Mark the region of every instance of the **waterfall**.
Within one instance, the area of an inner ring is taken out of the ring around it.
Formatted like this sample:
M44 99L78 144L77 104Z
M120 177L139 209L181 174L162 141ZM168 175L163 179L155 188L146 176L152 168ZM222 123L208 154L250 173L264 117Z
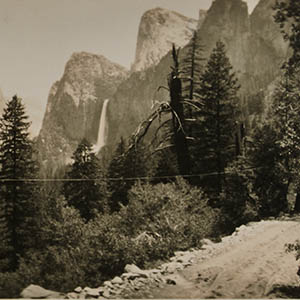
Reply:
M100 118L99 128L97 140L96 146L95 144L93 149L95 153L98 153L101 149L106 143L106 116L109 99L106 99L103 104L103 105Z

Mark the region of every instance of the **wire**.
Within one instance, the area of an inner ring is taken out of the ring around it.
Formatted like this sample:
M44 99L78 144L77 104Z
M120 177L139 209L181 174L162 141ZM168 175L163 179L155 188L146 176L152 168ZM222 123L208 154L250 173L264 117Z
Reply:
M0 182L4 183L7 182L81 182L104 181L130 181L143 180L166 179L172 179L180 177L187 178L203 177L214 176L219 175L234 174L234 172L230 172L226 171L228 172L217 172L205 173L188 175L184 175L162 176L155 176L133 177L114 177L92 178L81 178L83 179L75 178L68 178L58 179L44 178L46 179L38 178L34 178L32 179L28 178L4 179L0 179ZM249 167L251 168L246 168L240 171L250 170L261 169L261 166L260 168L256 167Z

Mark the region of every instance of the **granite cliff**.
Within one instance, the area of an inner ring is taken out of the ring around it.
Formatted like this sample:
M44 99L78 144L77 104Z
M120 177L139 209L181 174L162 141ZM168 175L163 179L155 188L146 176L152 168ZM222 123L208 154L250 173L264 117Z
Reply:
M42 127L38 139L38 146L40 150L41 158L43 162L48 163L50 160L60 165L66 163L70 159L71 155L82 138L85 137L92 143L96 142L102 106L105 99L112 97L118 86L128 75L128 71L123 67L110 61L101 55L97 55L83 52L73 54L67 63L62 78L53 85L50 91L45 115L43 121Z

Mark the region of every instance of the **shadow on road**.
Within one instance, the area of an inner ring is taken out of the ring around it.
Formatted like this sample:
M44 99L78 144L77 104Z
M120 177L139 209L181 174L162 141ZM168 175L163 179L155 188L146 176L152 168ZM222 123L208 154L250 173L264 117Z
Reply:
M300 286L293 286L287 285L289 286L278 286L273 289L271 293L273 295L271 296L276 296L276 298L290 298L295 299L295 298L299 299L300 297Z

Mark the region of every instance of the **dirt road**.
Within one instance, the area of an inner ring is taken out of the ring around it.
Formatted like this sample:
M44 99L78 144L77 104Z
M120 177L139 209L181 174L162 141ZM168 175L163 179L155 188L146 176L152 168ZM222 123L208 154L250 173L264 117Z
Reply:
M131 297L146 298L264 298L284 297L295 298L300 298L300 281L296 274L298 265L293 254L285 252L285 243L293 243L296 239L300 239L300 223L297 221L274 221L256 222L248 226L243 226L231 236L225 238L219 243L207 246L206 250L200 251L192 266L188 267L182 271L178 271L171 275L176 283L175 285L164 284L158 287L150 287Z

